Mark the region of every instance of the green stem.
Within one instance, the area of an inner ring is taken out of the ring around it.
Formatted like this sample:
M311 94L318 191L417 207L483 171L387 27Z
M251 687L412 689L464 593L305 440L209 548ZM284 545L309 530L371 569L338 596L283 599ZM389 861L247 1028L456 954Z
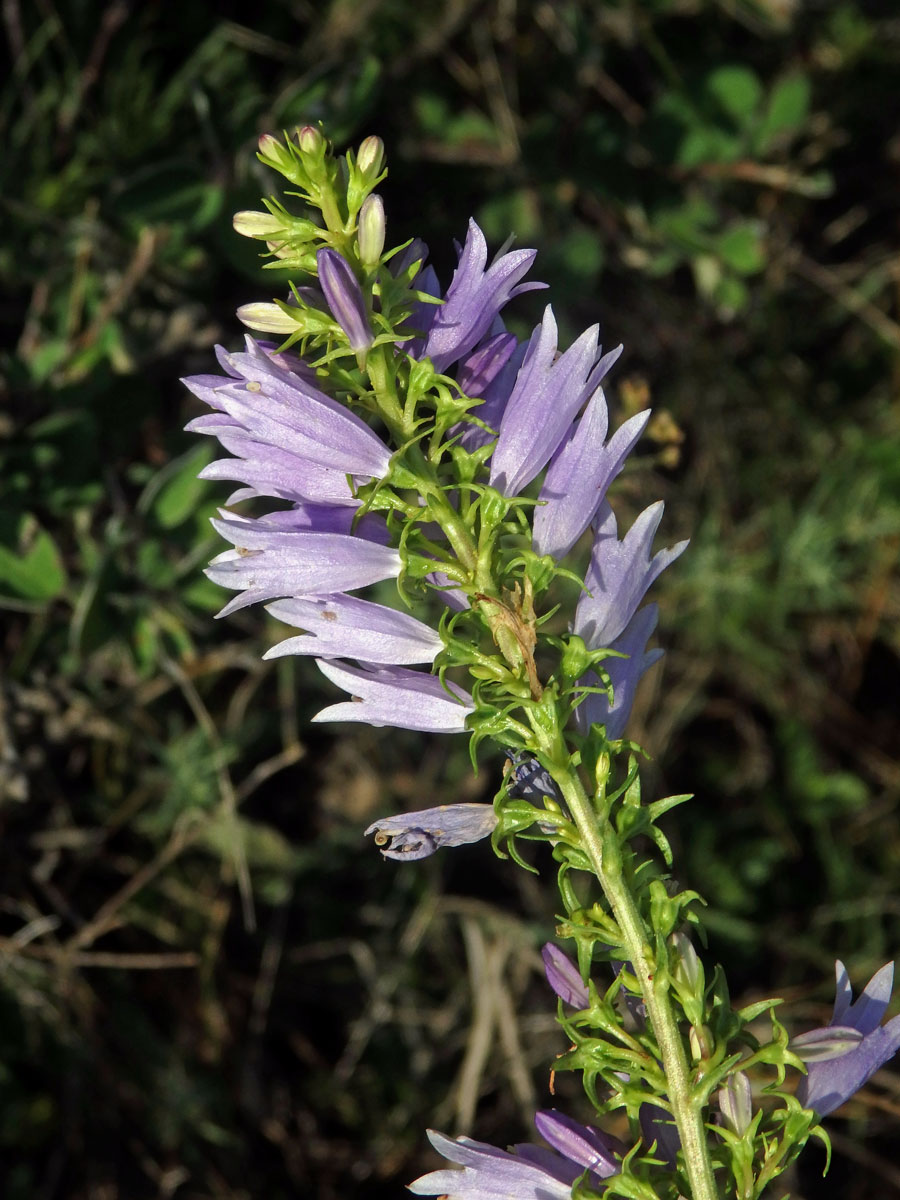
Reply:
M719 1200L709 1154L701 1104L692 1099L687 1059L664 979L655 984L655 961L646 928L634 898L619 870L609 868L604 862L602 839L595 814L578 775L566 764L552 772L581 835L582 843L622 933L634 973L640 984L648 1016L656 1039L666 1078L668 1096L684 1152L685 1164L693 1200ZM554 758L557 763L566 763L567 757L557 753Z

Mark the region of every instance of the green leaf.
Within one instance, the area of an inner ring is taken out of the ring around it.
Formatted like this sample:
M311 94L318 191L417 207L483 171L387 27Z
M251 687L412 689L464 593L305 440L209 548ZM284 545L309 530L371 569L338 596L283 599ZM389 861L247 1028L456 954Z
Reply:
M717 240L716 247L722 260L740 275L748 275L755 274L763 268L765 261L762 245L758 230L751 223L732 227Z
M61 594L67 585L67 574L56 544L47 532L38 528L35 533L33 519L25 517L21 524L20 535L29 542L26 552L20 554L8 547L0 546L0 589L4 589L18 597L35 602L49 602Z
M209 482L197 478L199 471L211 461L211 448L205 441L167 465L156 479L151 482L141 499L140 507L147 509L148 500L152 500L152 511L159 525L165 529L174 529L188 519L196 510L209 488Z
M762 121L756 132L754 143L757 151L764 154L778 138L788 141L785 135L798 133L808 115L811 88L808 77L802 74L794 74L781 80L771 92Z
M749 68L739 65L728 65L716 69L706 78L705 89L709 96L714 99L722 111L739 127L744 127L749 124L761 101L763 89L757 75Z

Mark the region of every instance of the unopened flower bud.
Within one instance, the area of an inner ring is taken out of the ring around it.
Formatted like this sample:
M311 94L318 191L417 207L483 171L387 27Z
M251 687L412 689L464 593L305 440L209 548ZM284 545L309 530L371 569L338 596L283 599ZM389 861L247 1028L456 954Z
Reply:
M237 310L238 319L249 328L264 332L269 332L281 334L294 334L298 328L298 320L286 312L278 305L274 303L257 302L241 306Z
M743 1071L736 1071L727 1077L717 1094L719 1108L726 1123L737 1136L742 1136L750 1124L753 1115L751 1086L748 1076Z
M674 980L679 983L691 993L696 994L699 987L703 986L702 966L690 940L683 932L678 931L671 934L668 940L672 953L672 975Z
M379 262L383 251L385 239L385 217L383 201L379 195L371 194L364 202L359 213L358 230L359 253L362 264L369 268L376 266Z
M356 354L371 347L373 339L360 286L349 263L336 251L322 248L317 254L317 266L320 285L332 314L347 336L351 348Z
M363 141L359 148L356 165L359 172L365 176L370 182L374 182L382 171L385 157L383 141L377 136L370 136Z
M284 231L284 225L281 219L267 212L244 210L233 214L233 226L236 232L246 237L269 240Z
M304 154L313 155L318 153L324 148L325 140L320 131L311 125L306 125L297 130L297 138L300 149Z

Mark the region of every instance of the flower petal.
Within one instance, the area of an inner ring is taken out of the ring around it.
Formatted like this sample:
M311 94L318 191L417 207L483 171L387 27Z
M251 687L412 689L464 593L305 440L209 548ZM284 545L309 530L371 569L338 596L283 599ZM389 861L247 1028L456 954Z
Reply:
M474 709L471 697L461 688L454 684L443 686L438 678L432 675L400 668L371 670L350 667L338 662L317 659L317 664L328 679L353 694L353 700L328 706L311 719L315 722L336 720L365 722L377 726L390 726L431 732L452 733L465 732L465 719Z
M606 502L601 506L590 565L585 580L586 594L582 595L576 608L574 631L593 649L608 647L624 630L650 586L664 569L684 551L688 543L684 540L667 550L660 551L650 560L652 541L664 511L664 504L660 500L641 512L622 541L618 540L615 514Z
M552 308L547 306L541 324L534 330L503 414L498 441L491 462L490 483L508 496L516 495L537 475L560 445L579 410L618 356L619 350L598 359L598 325L590 327L562 354L557 357L557 328Z
M559 451L549 469L539 495L540 504L536 510L534 520L534 547L539 554L561 559L569 552L593 519L611 483L618 474L649 420L649 410L637 414L626 421L606 444L607 412L603 391L601 387L594 393L572 437Z
M441 806L408 814L399 814L373 822L365 831L365 836L375 832L375 841L385 857L398 860L413 861L427 857L443 846L453 847L478 841L490 835L496 826L498 818L490 804L461 803Z
M623 736L633 705L638 683L649 668L664 655L660 648L646 653L646 645L657 624L658 609L654 603L642 608L631 620L621 635L615 639L609 648L627 656L623 658L609 658L603 661L603 667L609 676L613 690L612 706L604 692L589 693L576 710L576 723L581 733L587 733L592 724L605 725L607 738L614 742ZM596 672L590 671L579 681L589 687L600 686L600 680Z
M518 284L534 261L537 251L524 249L498 256L486 271L487 245L483 234L474 220L470 220L467 237L443 305L438 307L428 330L421 356L430 358L436 371L442 372L474 347L487 333L500 310L511 298L525 291L546 286L540 283Z
M304 635L287 639L267 651L263 658L269 659L291 654L310 654L326 658L353 658L376 664L402 664L431 663L444 645L439 634L410 615L382 605L347 595L334 595L313 599L283 599L267 606L268 611L279 620L309 631Z
M549 984L558 997L574 1008L581 1010L587 1008L590 1002L588 989L577 966L559 947L552 943L546 943L541 951L546 976Z

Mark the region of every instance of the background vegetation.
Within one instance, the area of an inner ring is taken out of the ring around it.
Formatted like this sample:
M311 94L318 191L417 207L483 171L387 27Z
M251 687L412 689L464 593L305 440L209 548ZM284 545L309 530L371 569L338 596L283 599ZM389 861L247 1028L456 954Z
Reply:
M226 489L195 480L212 449L180 431L197 409L177 377L212 369L211 344L240 340L235 305L272 294L253 246L232 234L229 216L274 186L253 155L259 133L321 119L339 145L380 133L392 170L384 190L393 242L423 233L446 283L470 213L498 246L509 232L540 249L539 268L569 335L600 316L608 343L627 346L609 393L619 416L650 403L657 413L639 468L625 478L616 503L626 518L662 494L667 544L690 533L693 545L658 588L665 659L641 697L632 731L655 755L646 786L697 794L670 822L683 878L708 897L712 947L742 999L773 990L796 1001L798 1028L820 1023L830 1011L833 958L843 956L859 984L900 948L898 761L900 473L900 257L898 253L900 24L894 4L784 0L345 0L131 5L123 0L8 0L1 13L13 65L2 87L0 529L0 1172L5 1200L386 1198L430 1165L424 1124L504 1143L524 1139L560 1043L537 952L553 928L553 892L474 846L403 869L383 862L359 835L375 815L494 793L499 762L471 777L463 741L307 724L331 692L311 663L259 660L276 631L257 610L215 623L222 596L200 572L218 545L207 521ZM790 1184L793 1198L900 1196L900 1075L894 1065L829 1122L837 1153L826 1184L815 1148ZM518 330L529 328L545 302L539 293L517 303ZM587 1116L571 1080L557 1080L558 1101Z

